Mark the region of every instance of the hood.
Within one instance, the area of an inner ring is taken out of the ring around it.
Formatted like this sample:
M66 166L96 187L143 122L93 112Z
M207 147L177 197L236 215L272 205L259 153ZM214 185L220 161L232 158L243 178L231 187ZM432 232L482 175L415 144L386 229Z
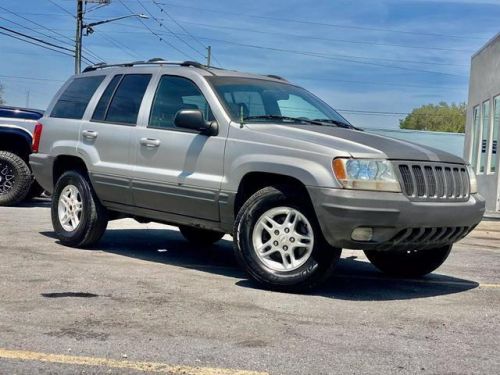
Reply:
M450 153L433 148L397 139L360 131L330 126L308 125L293 125L275 124L271 125L260 124L256 125L249 125L256 131L267 134L310 143L330 148L339 152L344 152L349 154L355 158L380 158L394 160L413 160L465 164L463 159Z

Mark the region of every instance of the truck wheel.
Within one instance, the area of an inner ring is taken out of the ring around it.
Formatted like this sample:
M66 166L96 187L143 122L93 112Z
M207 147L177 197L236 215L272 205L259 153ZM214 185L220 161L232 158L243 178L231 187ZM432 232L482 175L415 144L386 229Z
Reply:
M277 290L294 292L312 289L327 279L331 274L341 255L341 249L331 247L324 238L318 224L313 210L308 204L304 203L304 197L286 188L279 187L267 187L259 191L249 198L238 213L235 223L234 232L234 248L236 256L239 262L252 278L267 288Z
M54 191L51 208L51 212L53 227L58 238L64 245L76 247L88 247L99 241L106 229L108 221L107 211L102 205L98 199L89 181L87 176L75 171L68 171L63 174L57 182Z
M0 206L16 205L26 198L30 189L33 180L31 171L25 161L17 155L13 153L4 151L0 151Z
M437 248L421 250L401 251L402 252L388 251L363 251L372 264L381 271L392 276L405 277L416 277L423 276L432 272L442 265L450 253L453 245L448 245Z
M198 228L191 227L187 226L179 226L179 229L184 238L190 242L197 245L210 245L220 240L226 234L220 232Z

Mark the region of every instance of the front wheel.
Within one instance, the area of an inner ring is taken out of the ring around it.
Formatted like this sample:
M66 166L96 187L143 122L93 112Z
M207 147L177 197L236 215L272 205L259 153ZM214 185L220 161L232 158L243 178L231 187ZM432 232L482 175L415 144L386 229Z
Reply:
M86 175L77 171L68 171L63 174L57 182L55 187L52 201L51 212L53 227L58 238L65 245L76 247L87 247L93 245L101 238L105 231L108 223L108 218L107 211L102 205L98 199Z
M452 245L448 245L437 248L421 250L395 251L363 251L371 263L381 271L392 276L405 277L418 277L423 276L432 272L441 266L447 258L452 248Z
M331 274L341 254L341 249L331 247L324 238L317 222L314 212L299 194L284 187L266 187L250 197L240 210L235 221L234 238L235 253L238 260L252 278L267 288L285 291L298 291L307 290L315 287L327 279Z

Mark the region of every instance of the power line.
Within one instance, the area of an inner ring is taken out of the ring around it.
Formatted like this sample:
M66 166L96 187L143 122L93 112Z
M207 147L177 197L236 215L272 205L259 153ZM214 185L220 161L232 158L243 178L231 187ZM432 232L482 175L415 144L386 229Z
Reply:
M195 48L190 44L183 39L176 33L166 26L153 15L144 5L140 0L137 0L138 4L145 10L152 19L156 21L159 25L170 33L176 38L191 49L192 50L203 57L205 55Z
M57 49L53 48L52 48L48 46L40 44L24 39L21 38L14 35L12 35L2 31L0 31L0 34L28 43L36 46L50 50L58 53L72 57L74 56Z
M48 0L50 3L62 10L66 13L73 17L74 18L75 18L74 14L69 11L65 8L58 4L56 2L52 0Z
M1 9L9 13L30 23L38 26L42 28L43 29L69 40L73 43L76 42L71 38L63 34L53 30L33 20L26 17L1 6L0 5L0 9ZM97 55L88 49L86 49L86 53L87 53L92 56L92 57L102 61L102 58Z
M312 40L317 40L331 42L335 42L366 45L372 46L391 47L415 49L443 51L458 52L474 52L471 50L458 49L439 47L431 47L385 43L366 41L360 41L344 39L336 39L312 36L301 35L290 33L278 32L274 32L249 28L244 28L209 24L197 22L183 21L185 23L205 27L217 29L224 29L244 31L269 35L276 35Z
M162 13L166 14L168 18L172 21L188 35L205 49L209 48L199 39L190 32L181 24L174 19L157 1L153 0L152 0L155 5L159 8ZM216 56L213 56L214 60L216 61L219 66L221 66L221 65Z
M38 38L33 37L23 33L21 33L12 29L4 27L5 26L0 26L0 29L10 32L28 39L30 39L43 44L56 48L64 50L71 52L73 52L71 49L48 42Z
M52 79L43 78L33 77L20 76L4 75L0 75L0 78L9 79L18 79L35 81L52 82L65 82L64 80Z
M192 58L188 55L183 51L176 47L174 45L167 41L160 35L152 30L143 20L139 18L139 20L143 26L144 27L162 42L183 55L189 58ZM122 0L118 0L122 6L126 8L129 12L134 13L131 8L126 5Z
M197 7L168 2L162 2L158 4L199 10L208 12L228 14L231 15L237 15L238 17L255 18L280 21L283 22L289 22L302 24L323 26L348 29L370 31L385 32L414 35L418 35L462 39L475 39L482 40L485 38L470 36L463 36L446 34L436 33L416 32L412 31L391 29L348 25L335 24L315 21L303 20L270 16L251 14L246 14L242 12L234 12L223 10L219 10Z

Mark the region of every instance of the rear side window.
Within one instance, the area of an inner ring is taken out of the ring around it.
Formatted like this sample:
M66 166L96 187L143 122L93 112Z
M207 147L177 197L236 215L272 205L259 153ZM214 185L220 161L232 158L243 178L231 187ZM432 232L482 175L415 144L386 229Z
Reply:
M74 79L58 99L52 111L50 116L57 118L80 119L82 118L88 104L93 95L103 80L105 76L93 76Z
M92 120L100 121L104 121L109 105L111 99L119 83L123 76L124 75L115 75L105 90L100 99L92 117Z
M136 124L141 103L147 87L151 78L151 74L132 74L128 75L124 75L115 92L107 110L104 121L109 122L128 124Z

